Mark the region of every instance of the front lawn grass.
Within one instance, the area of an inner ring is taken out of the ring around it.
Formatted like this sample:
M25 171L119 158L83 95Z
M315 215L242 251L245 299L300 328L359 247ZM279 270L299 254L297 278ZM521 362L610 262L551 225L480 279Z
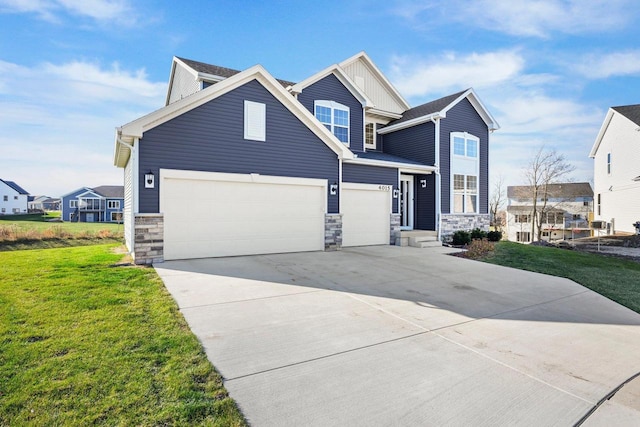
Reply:
M606 297L640 313L640 263L628 260L577 251L547 247L533 246L510 242L500 242L495 246L495 250L482 259L486 262L570 279Z
M0 425L217 425L232 426L245 424L243 418L223 387L221 379L207 359L200 344L190 330L153 268L113 267L122 257L112 252L117 245L92 246L0 253L0 416Z

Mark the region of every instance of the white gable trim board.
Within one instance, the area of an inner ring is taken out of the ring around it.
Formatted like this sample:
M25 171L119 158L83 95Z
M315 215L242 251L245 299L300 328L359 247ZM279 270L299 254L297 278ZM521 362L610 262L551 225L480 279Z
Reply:
M326 197L328 184L326 180L272 176L160 169L160 210L164 215L164 260L308 251L320 251L324 249L324 226L327 209Z

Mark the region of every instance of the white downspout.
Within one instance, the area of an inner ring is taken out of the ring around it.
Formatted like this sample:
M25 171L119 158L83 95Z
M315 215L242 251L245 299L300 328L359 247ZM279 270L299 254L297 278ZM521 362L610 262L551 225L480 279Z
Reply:
M131 181L132 187L132 206L130 230L131 242L131 248L128 248L130 253L134 253L133 249L135 240L135 213L138 212L138 206L139 206L137 190L138 184L137 180L138 174L137 148L138 144L138 138L134 138L133 146L125 142L118 136L115 140L123 146L129 149L130 153L130 157L129 161L132 161L132 177Z
M432 117L431 120L434 124L435 130L435 160L434 164L435 168L435 183L436 187L435 198L436 223L437 239L441 240L441 187L440 160L440 117Z

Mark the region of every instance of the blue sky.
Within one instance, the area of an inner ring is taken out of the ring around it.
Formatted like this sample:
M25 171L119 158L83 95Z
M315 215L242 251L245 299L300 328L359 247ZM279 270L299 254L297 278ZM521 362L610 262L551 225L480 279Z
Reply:
M123 171L112 166L114 129L163 105L173 55L238 69L260 63L275 77L297 82L364 49L413 107L472 86L502 127L491 137L491 177L504 176L508 185L522 184L521 167L541 143L562 153L577 167L572 179L591 182L592 162L587 156L609 106L640 104L640 3L635 0L531 0L331 1L260 1L42 0L0 0L0 178L16 181L32 194L57 196L80 187L122 183Z

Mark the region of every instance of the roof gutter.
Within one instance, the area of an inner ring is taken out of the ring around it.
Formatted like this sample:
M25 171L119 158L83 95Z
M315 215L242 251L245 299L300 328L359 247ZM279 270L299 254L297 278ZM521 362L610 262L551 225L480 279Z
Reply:
M431 114L419 117L399 123L385 127L381 129L376 133L380 134L384 134L403 129L431 121L435 119L446 118L446 113L436 112Z

